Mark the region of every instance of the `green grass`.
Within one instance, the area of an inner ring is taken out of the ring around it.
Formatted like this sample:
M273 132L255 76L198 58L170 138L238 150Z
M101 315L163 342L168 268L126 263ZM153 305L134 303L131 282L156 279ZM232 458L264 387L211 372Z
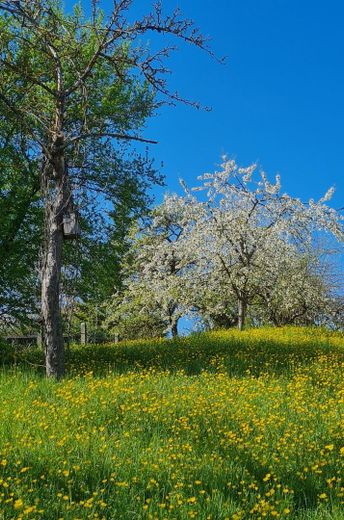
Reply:
M72 347L67 354L68 377L60 383L44 379L42 355L38 350L15 352L10 348L2 348L0 382L0 518L82 519L87 518L122 519L181 519L194 518L207 519L292 518L306 520L343 519L344 490L343 475L344 447L344 338L342 334L312 329L284 328L208 333L175 341L135 342L113 346Z

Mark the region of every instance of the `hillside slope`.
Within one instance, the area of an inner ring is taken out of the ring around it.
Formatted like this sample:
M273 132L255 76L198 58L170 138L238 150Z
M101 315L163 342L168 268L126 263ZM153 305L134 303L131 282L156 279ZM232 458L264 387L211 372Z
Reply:
M343 519L344 489L343 477L344 455L344 335L312 329L286 328L206 333L175 341L137 342L112 346L73 347L68 354L69 377L60 383L45 380L40 373L41 353L35 352L14 355L11 349L3 350L0 382L0 518L74 519L89 518L120 519L158 518L243 519L252 518Z

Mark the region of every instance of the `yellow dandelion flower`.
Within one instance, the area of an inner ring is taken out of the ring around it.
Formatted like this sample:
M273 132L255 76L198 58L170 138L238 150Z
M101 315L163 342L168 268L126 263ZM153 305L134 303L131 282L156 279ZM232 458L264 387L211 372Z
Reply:
M17 509L22 509L23 507L23 500L21 499L17 499L14 503L14 508Z

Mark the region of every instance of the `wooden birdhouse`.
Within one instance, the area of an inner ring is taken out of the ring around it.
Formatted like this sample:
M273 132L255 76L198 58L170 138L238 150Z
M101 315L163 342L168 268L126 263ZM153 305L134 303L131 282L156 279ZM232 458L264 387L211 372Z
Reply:
M63 220L63 233L64 239L71 240L78 238L79 238L81 233L80 228L78 212L76 211L69 211L64 215Z

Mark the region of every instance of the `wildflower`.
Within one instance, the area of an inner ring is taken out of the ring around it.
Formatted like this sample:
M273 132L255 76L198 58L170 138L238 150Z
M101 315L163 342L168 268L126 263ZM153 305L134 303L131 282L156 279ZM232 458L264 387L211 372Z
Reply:
M14 503L14 508L17 509L22 509L24 504L23 505L23 500L19 498L20 499L17 499Z

